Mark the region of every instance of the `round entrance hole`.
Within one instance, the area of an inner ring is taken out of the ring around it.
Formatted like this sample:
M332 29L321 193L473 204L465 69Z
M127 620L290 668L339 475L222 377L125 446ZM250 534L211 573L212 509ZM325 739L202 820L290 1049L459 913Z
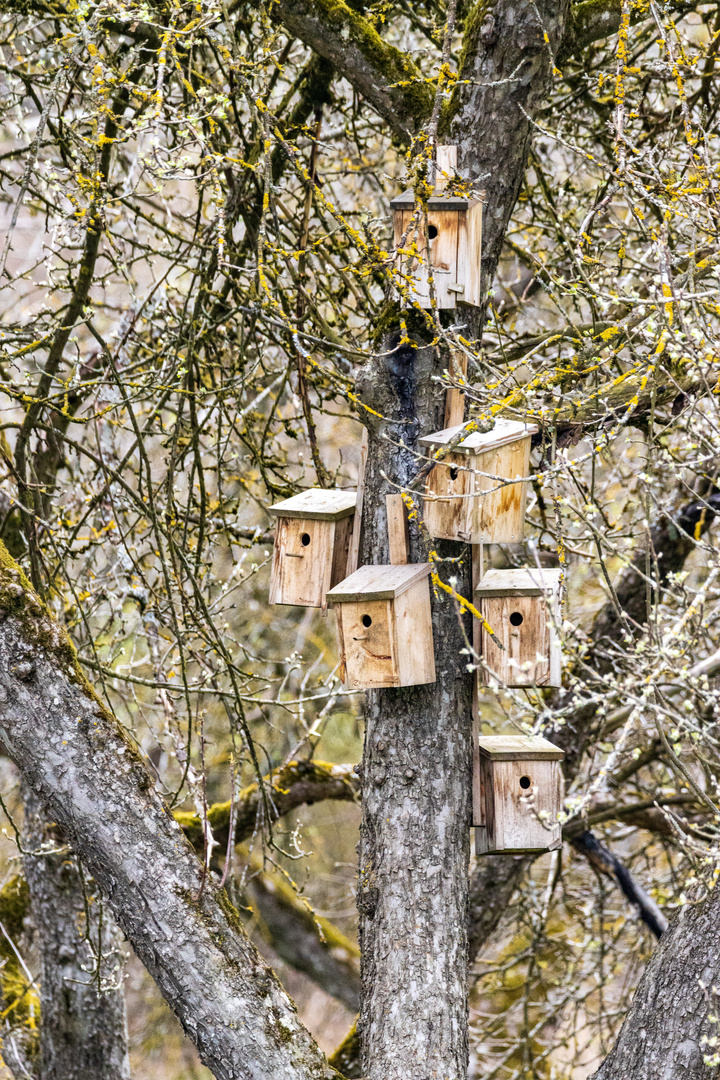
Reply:
M519 780L520 787L524 789L529 789L531 786L531 779L527 776L522 776Z
M366 614L362 616L362 623L365 627L369 627L372 623L372 617Z
M303 533L301 537L301 542L303 546L308 546L311 541L311 536L307 533Z
M458 475L458 468L456 467L451 467L450 470L450 478L453 482L457 479Z
M436 226L431 223L428 228L428 239L433 240L438 236L438 230Z
M524 618L521 612L513 612L510 616L510 621L513 626L520 626L523 622Z

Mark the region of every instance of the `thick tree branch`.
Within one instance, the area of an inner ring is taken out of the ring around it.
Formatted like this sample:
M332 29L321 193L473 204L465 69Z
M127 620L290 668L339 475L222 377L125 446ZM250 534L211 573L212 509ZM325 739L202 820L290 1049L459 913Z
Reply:
M705 1062L705 1055L713 1056L712 1045L703 1045L703 1039L717 1035L717 988L720 983L720 951L716 947L720 910L720 890L714 888L700 903L683 907L663 935L644 973L615 1045L593 1080L656 1080L660 1077L682 1078L686 1080L710 1080L717 1075L717 1067Z
M587 858L593 868L616 882L626 898L637 910L642 920L658 939L667 928L668 924L667 920L656 903L634 879L623 862L598 840L591 831L587 830L571 840L573 847Z
M359 794L359 781L350 764L337 765L319 761L293 761L264 778L265 788L271 810L271 824L295 808L325 800L357 801ZM239 843L251 836L265 811L265 806L257 784L253 783L239 793L235 805L236 824L235 843ZM220 850L224 851L227 847L230 816L230 801L212 805L208 812L208 819ZM175 816L192 845L201 853L203 846L203 823L197 814L176 811Z
M388 124L395 135L405 143L431 114L433 102L433 92L420 71L407 55L385 42L369 21L341 0L275 0L270 11L283 23L287 30L301 40L316 53L330 61L340 75L346 78Z
M572 7L572 16L558 55L558 62L563 63L573 55L597 41L605 38L617 32L620 26L622 11L621 0L585 0ZM631 12L631 23L637 23L648 17L647 8L643 5L637 5ZM667 5L669 9L682 10L693 8L691 3L674 1Z
M54 825L47 821L38 797L27 789L24 794L25 818L23 833L26 850L23 861L32 903L32 919L39 940L41 965L40 1080L130 1080L130 1070L128 1054L121 935L110 913L92 897L92 881L83 880L78 864Z
M358 1011L360 996L359 948L327 919L315 915L309 905L300 898L290 886L276 875L272 876L256 870L248 882L247 891L258 920L261 932L278 956L297 970L306 974L328 993L352 1010Z
M0 625L0 733L26 782L34 788L110 902L118 922L217 1080L325 1080L336 1074L299 1021L294 1006L250 942L226 894L203 876L200 862L154 787L135 745L85 681L69 639L34 594L26 578L0 546L0 607L6 615Z

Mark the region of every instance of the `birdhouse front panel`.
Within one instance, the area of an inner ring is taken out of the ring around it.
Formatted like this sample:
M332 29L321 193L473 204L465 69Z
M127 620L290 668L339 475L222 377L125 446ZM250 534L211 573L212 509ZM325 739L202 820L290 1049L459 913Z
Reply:
M392 602L378 600L355 603L344 603L339 609L339 631L342 641L341 647L347 671L347 683L349 688L374 688L393 687L399 685L398 665L393 630L393 617Z
M270 512L277 516L270 590L270 603L312 607L326 608L326 593L346 576L348 554L353 525L356 498L355 493L338 490L311 489L271 507Z
M502 643L502 650L497 646L484 626L482 632L481 651L487 670L482 669L481 678L485 685L499 684L514 688L561 686L561 649L556 627L561 613L559 605L561 571L557 569L534 569L490 570L478 585L475 596L481 615Z
M423 503L423 520L431 536L446 539L464 539L471 536L475 480L471 459L466 455L450 453L432 469L426 484L426 498Z
M476 853L511 853L553 850L561 846L561 828L558 818L563 806L563 778L560 763L565 754L560 748L540 737L510 736L480 737L481 821L476 821Z
M413 221L413 209L395 211L394 220L395 249L400 249L399 268L404 285L408 288L411 299L424 308L431 308L428 265L432 267L437 309L453 309L464 288L458 279L458 263L461 229L463 234L463 251L467 248L466 234L465 211L456 208L442 209L428 209L427 220L427 247L424 229L418 220ZM412 259L401 254L414 246L416 256ZM459 200L458 205L466 205L465 200ZM432 199L432 203L438 203L440 199Z
M328 602L337 605L340 659L346 674L346 686L353 689L373 689L435 682L434 654L428 577L430 570L429 564L406 564L393 566L364 566L334 588L327 595Z
M423 510L424 521L432 536L471 543L515 543L523 541L527 480L520 479L529 476L531 439L537 428L517 421L499 419L490 432L472 432L456 446L434 467L427 480ZM421 438L419 442L433 454L447 446L463 430L463 424Z

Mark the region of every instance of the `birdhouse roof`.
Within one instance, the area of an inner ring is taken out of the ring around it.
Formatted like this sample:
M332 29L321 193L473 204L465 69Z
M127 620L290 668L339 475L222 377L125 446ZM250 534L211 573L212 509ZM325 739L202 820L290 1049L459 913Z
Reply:
M505 445L534 434L540 429L535 425L503 418L498 418L492 430L485 432L470 432L452 451L469 454L478 454ZM446 446L466 425L458 425L420 438L419 443L424 446L439 447Z
M469 200L458 195L436 192L427 199L427 206L429 211L448 210L468 210ZM392 210L413 210L417 202L415 193L412 189L408 189L391 201L390 205Z
M494 761L533 760L562 760L564 756L564 751L541 736L501 736L479 737L479 749L482 756Z
M336 521L354 513L356 505L356 492L337 489L308 489L269 507L269 512L275 516L316 520Z
M328 592L327 599L329 603L357 602L375 600L389 600L394 599L419 581L429 575L431 569L430 564L404 564L400 565L363 566Z
M476 587L475 595L484 598L501 597L509 595L520 596L539 596L545 594L556 594L559 590L562 571L560 568L547 568L527 567L515 569L489 569Z

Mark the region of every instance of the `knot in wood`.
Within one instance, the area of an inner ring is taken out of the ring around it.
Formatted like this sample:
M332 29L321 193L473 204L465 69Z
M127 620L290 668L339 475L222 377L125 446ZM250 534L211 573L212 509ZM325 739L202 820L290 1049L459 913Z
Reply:
M489 12L483 19L480 29L480 39L484 46L488 47L493 45L497 39L496 23L493 15Z
M387 742L381 738L376 744L376 748L380 753L384 753L387 748Z
M404 770L404 778L408 783L414 780L416 776L416 770L410 767Z
M379 889L375 886L359 889L357 896L357 907L360 914L371 917L375 912L377 908L379 896Z
M17 678L23 681L27 681L35 674L35 663L29 659L18 663L14 666L13 671Z

